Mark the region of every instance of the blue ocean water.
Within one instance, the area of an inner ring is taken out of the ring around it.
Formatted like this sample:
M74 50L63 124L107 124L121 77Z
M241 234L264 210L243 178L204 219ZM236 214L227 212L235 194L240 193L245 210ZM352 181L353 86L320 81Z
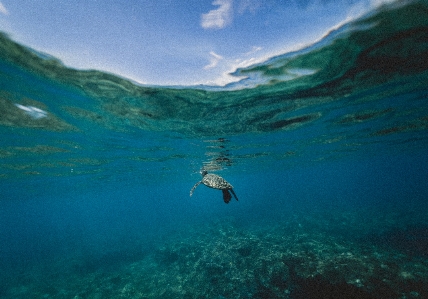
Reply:
M68 68L55 59L17 44L4 34L0 35L0 265L0 298L428 298L428 103L428 5L426 1L411 1L403 5L385 6L332 32L319 42L305 49L275 57L265 62L234 72L245 79L225 87L142 87L122 77L91 70L81 71ZM224 204L221 191L200 185L191 198L188 191L201 179L201 169L220 175L232 184L239 200Z

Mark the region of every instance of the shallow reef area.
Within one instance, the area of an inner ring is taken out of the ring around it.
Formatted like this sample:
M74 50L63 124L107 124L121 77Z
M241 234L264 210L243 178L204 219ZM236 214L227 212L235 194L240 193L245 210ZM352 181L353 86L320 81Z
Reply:
M381 216L376 212L360 211L353 213L341 213L327 212L315 214L296 213L262 223L246 224L240 223L234 218L227 217L181 229L162 237L152 246L110 252L102 256L58 260L48 269L35 268L22 274L1 291L2 298L168 298L285 298L298 299L327 298L428 298L428 224L421 218L413 214L394 212L385 213Z

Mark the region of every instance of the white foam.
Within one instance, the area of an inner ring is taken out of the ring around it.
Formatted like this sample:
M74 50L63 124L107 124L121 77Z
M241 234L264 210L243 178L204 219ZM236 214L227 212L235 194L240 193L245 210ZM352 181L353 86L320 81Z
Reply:
M25 106L20 104L16 104L15 102L15 106L22 110L27 114L33 118L36 119L47 117L47 112L43 110L33 106Z

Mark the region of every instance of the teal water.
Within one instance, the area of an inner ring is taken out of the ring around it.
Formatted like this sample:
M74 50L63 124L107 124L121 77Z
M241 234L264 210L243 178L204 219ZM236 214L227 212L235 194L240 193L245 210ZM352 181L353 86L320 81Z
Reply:
M265 62L235 72L242 80L224 87L195 86L191 87L142 86L121 77L93 70L84 71L68 68L56 59L18 44L4 34L0 35L0 264L0 298L428 298L428 103L428 1L412 1L400 6L387 6L339 28L308 48L274 57ZM200 185L191 198L188 192L200 178L201 168L220 175L232 184L239 200L225 204L220 191Z

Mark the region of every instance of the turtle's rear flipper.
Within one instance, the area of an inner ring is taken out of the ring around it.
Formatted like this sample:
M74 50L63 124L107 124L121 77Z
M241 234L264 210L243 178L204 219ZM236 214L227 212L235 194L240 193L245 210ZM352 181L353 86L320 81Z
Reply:
M230 201L232 197L228 190L226 189L222 189L223 195L223 199L226 204L228 204Z
M238 201L238 199L234 191L232 190L234 189L230 189L230 190L237 201Z

